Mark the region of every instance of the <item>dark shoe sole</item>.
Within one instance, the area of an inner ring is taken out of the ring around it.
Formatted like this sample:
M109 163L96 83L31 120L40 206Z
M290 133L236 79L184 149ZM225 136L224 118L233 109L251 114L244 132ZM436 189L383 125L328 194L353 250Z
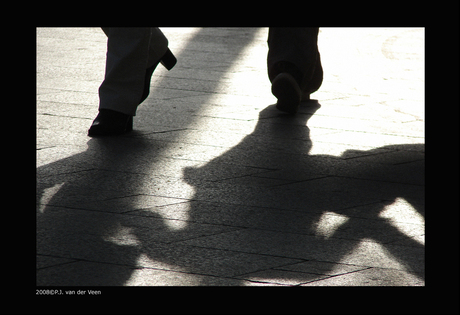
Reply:
M276 106L278 110L292 114L296 114L299 109L302 95L300 88L293 76L287 73L281 73L276 76L272 83L272 92L274 96L278 99Z

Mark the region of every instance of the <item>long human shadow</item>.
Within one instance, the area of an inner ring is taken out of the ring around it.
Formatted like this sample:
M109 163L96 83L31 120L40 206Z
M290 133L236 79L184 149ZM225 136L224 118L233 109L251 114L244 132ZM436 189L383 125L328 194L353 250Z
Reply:
M424 219L424 144L391 145L366 151L348 150L339 157L326 155L309 155L312 145L307 121L321 107L315 100L303 105L302 112L294 116L281 114L271 105L259 113L259 120L254 132L244 138L239 144L200 168L185 168L185 181L196 187L190 211L191 221L217 223L225 218L225 224L248 228L252 230L223 234L213 239L189 241L189 245L203 245L231 250L325 262L340 262L348 255L359 250L357 241L370 240L380 244L388 256L420 279L424 279L424 246L402 231L389 218L382 215L387 207L396 201L404 200ZM259 168L264 171L249 176L215 181L217 169L227 174L232 167L236 169L242 165ZM321 221L335 215L346 219L328 231L321 231ZM329 264L322 272L331 272L334 264ZM303 274L302 282L308 280L308 274ZM311 279L316 279L319 275L310 275Z
M44 205L39 203L37 218L37 253L50 260L50 269L41 269L37 278L37 285L124 285L131 277L140 258L156 263L153 268L164 268L200 274L223 275L232 279L219 284L242 285L232 270L216 270L213 253L208 257L206 246L218 250L286 257L325 262L338 262L357 249L357 240L370 239L382 245L392 257L420 279L424 279L423 259L419 253L425 247L397 229L391 221L379 217L380 213L397 198L402 198L424 217L423 168L421 158L424 144L389 146L367 151L347 151L340 157L309 154L312 145L307 122L320 106L312 101L297 116L282 115L271 105L261 111L256 128L237 145L199 168L185 168L183 179L196 190L191 200L159 198L157 209L187 206L189 219L185 228L176 230L169 227L160 216L152 215L152 209L143 209L136 202L143 198L141 185L156 181L151 167L165 143L140 136L88 140L88 149L84 152L38 168L38 199L51 192L52 196ZM330 213L347 217L346 221L325 237L318 235L317 227L324 215ZM379 156L386 152L404 152L404 162L381 163ZM225 234L205 230L197 223L238 228ZM228 174L238 174L242 166L254 169L249 175L228 177ZM313 280L320 276L312 274L303 274L302 281ZM217 284L206 280L197 280L193 284ZM214 238L201 237L207 233L218 235ZM404 242L403 246L392 246L393 242ZM365 157L367 162L355 162L361 157Z
M143 185L156 175L161 174L161 170L151 170L152 165L159 161L161 155L167 144L163 141L147 140L138 132L128 136L112 138L90 139L84 152L38 167L36 173L37 218L36 223L37 236L36 251L38 255L37 262L37 285L123 285L130 277L133 270L119 265L134 266L142 251L135 241L129 242L113 239L108 240L106 236L130 223L121 221L125 218L112 213L125 213L140 208L139 201L145 191ZM238 58L240 52L253 40L257 29L247 28L241 30L244 36L217 36L214 44L227 52L225 62L219 64L219 71L215 71L206 83L207 90L212 91L217 89L220 79ZM220 31L218 29L203 28L190 39L187 45ZM193 122L196 116L190 115L186 117L180 116L183 129ZM149 223L149 227L157 231L168 230L163 224ZM185 56L186 48L178 55L178 67L183 60L190 60L191 55ZM155 81L160 86L168 86L167 79ZM153 123L165 125L159 116ZM150 98L155 95L155 87L151 88ZM205 104L207 99L201 94L201 101ZM160 204L169 200L158 198ZM238 32L233 27L229 32ZM93 261L105 262L99 265ZM148 115L149 111L144 111L143 115ZM214 93L209 93L209 97L213 97ZM201 106L197 106L198 113Z

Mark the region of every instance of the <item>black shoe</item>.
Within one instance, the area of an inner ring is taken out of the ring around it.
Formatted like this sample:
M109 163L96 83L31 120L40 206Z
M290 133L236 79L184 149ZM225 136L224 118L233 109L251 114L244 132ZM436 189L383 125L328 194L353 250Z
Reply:
M88 136L94 137L101 136L111 136L124 134L133 130L133 116L125 114L115 111L108 109L100 109L98 116L96 117L88 131Z
M148 96L150 91L150 84L152 75L154 71L160 62L168 71L170 70L174 67L177 62L177 60L170 50L168 48L165 54L153 65L146 70L144 86L143 94L139 103L139 104L143 102Z
M101 109L98 115L93 122L92 125L88 131L88 136L94 137L101 136L111 136L124 134L133 130L133 116L125 114L109 109ZM168 48L166 53L153 65L149 68L146 71L143 94L139 103L140 104L146 99L149 94L151 77L156 67L157 67L160 62L166 69L171 70L178 61Z
M272 82L272 91L273 95L277 97L278 100L276 106L277 109L291 114L296 114L299 109L302 96L302 92L295 78L289 73L285 72L278 74Z

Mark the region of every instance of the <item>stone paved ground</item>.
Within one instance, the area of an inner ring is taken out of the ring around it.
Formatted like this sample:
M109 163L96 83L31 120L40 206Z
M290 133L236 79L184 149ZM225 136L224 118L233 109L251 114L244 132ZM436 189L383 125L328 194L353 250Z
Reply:
M179 63L170 73L161 67L154 73L150 96L140 107L134 121L135 132L121 137L92 139L87 136L87 130L98 111L98 87L104 75L106 38L99 28L37 28L37 127L36 131L37 195L36 220L37 286L425 286L424 91L424 28L322 28L318 37L325 75L322 87L296 116L284 115L275 109L266 70L267 28L162 28Z

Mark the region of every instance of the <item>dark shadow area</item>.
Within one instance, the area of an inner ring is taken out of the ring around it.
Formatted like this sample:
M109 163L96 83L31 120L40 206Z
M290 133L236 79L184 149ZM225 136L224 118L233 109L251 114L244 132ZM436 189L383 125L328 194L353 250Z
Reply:
M340 157L325 155L310 155L312 144L307 120L321 107L316 100L304 104L297 116L282 114L272 105L261 111L256 128L237 145L200 168L183 167L183 180L196 189L192 199L185 199L153 195L153 188L166 180L161 171L161 154L169 143L152 139L136 133L122 137L90 139L86 151L37 168L37 175L37 285L122 286L129 280L140 260L154 272L161 268L196 274L196 281L190 285L242 285L237 276L259 270L279 258L279 265L287 265L302 261L338 262L356 249L357 240L370 239L378 243L395 259L418 278L424 279L423 258L419 253L425 247L400 231L388 220L379 216L385 208L399 198L405 200L424 217L424 144L394 145L367 151L347 151ZM155 208L174 214L181 209L188 210L188 219L183 228L173 229L166 225L162 216L157 214ZM347 217L346 221L326 236L318 234L317 227L325 214ZM143 199L155 204L146 210L142 205ZM247 36L247 42L238 44L241 49L251 41L252 36ZM315 279L316 275L306 273L304 279Z
M76 258L80 262L97 260L107 262L118 262L121 258L123 265L132 266L140 253L138 248L131 246L117 246L101 237L122 224L109 215L104 217L105 212L124 212L135 210L136 206L130 202L140 195L141 186L146 175L157 175L149 173L151 166L160 159L161 152L168 145L163 141L155 141L143 139L142 132L135 132L125 137L89 139L87 151L37 168L36 176L37 218L37 254L42 256L37 259L37 269L64 264L74 261L58 257ZM212 98L221 78L238 58L239 54L254 38L257 28L231 28L222 30L209 28L203 28L190 39L187 45L192 46L207 41L212 32L222 32L221 36L211 38L219 40L213 43L226 54L226 61L218 65L218 71L213 72L213 77L205 81L203 87L200 86L200 80L196 80L197 87L186 86L184 90L192 90L200 88ZM93 284L112 285L123 285L132 273L116 265L100 265L89 263L77 263L72 271L57 272L50 278L37 273L37 285L89 285ZM153 111L146 110L136 122L144 126L146 121L155 132L155 125L167 125L169 117L162 117ZM187 61L193 62L193 49L187 53L187 46L180 54L176 54L179 64L184 62L184 68L191 68ZM175 120L180 119L180 124L184 129L195 119L196 115L180 116L174 115ZM166 86L176 80L157 80L155 86ZM163 226L148 226L157 231L167 228ZM150 97L155 96L155 87L151 87ZM210 62L206 65L194 65L205 68L213 63ZM104 206L99 201L104 201L111 204ZM211 44L209 54L215 53ZM79 211L75 209L87 209L96 211ZM154 119L144 116L153 115ZM171 98L178 97L172 93ZM231 36L236 32L239 36ZM41 205L41 201L49 206Z
M396 165L381 162L375 152L346 152L343 156L354 156L349 160L325 155L308 155L311 143L307 121L319 106L312 101L300 114L293 116L281 114L271 105L261 112L259 121L253 133L247 136L235 147L200 168L185 168L184 179L197 190L191 201L158 196L158 208L188 208L188 222L183 229L175 230L167 226L161 216L150 209L141 209L136 200L155 197L141 195L142 185L155 182L157 175L142 173L142 165L147 167L162 149L162 141L145 140L141 137L125 137L89 140L87 151L38 169L38 198L48 188L64 183L37 217L38 254L48 256L46 264L62 264L62 274L55 265L52 274L46 274L46 268L38 272L37 285L123 285L131 276L137 261L142 257L155 262L152 268L166 268L198 274L230 277L250 271L264 262L253 261L252 253L325 262L338 262L357 248L355 240L370 239L382 245L391 256L419 278L424 279L423 259L418 250L425 247L404 234L389 221L378 217L383 209L398 198L403 198L424 217L423 157L424 145L388 146L388 153L401 152L407 162ZM349 218L333 234L323 237L317 235L317 224L326 212ZM281 149L297 138L297 145L291 154ZM212 285L216 284L211 276L192 284ZM124 168L133 161L137 161L134 171ZM319 275L305 274L303 280L314 279ZM238 279L230 279L225 284L238 285ZM367 162L354 162L359 156L365 157ZM241 176L229 175L249 171L250 174ZM204 238L202 243L199 237L214 234L213 238ZM395 242L405 242L400 246L391 246ZM61 175L52 175L56 170L60 170Z
M188 243L198 246L219 246L226 249L319 261L338 262L356 249L356 240L372 240L381 245L390 256L419 278L424 279L424 256L420 251L425 247L402 232L387 218L380 216L386 207L398 200L406 201L419 214L425 217L424 203L424 144L393 145L367 151L348 150L340 157L324 155L308 155L312 145L307 124L308 120L320 106L316 100L303 104L302 112L295 116L281 114L272 104L260 113L258 124L253 133L245 137L238 145L200 168L186 168L185 179L197 188L190 212L192 221L203 221L217 223L224 218L226 224L255 229L249 232L243 230L216 237L214 241L192 241ZM326 237L318 236L318 226L325 214L345 217L346 221ZM235 167L235 173L241 165L260 168L258 173L229 180L216 180L215 170L220 168L222 173L232 173L229 168ZM229 187L229 184L239 184L239 187ZM404 246L391 246L397 243ZM206 202L214 199L215 203Z

